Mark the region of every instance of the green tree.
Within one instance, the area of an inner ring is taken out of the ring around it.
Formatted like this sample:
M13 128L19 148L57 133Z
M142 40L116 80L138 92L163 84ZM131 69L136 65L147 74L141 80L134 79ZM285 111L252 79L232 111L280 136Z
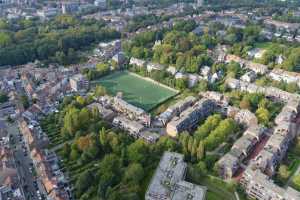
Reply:
M179 78L181 79L176 79L176 83L175 81L176 87L177 89L182 90L186 89L188 85L188 82L186 78Z
M196 152L197 159L200 160L204 157L205 154L204 145L203 141L200 141Z
M107 93L106 88L100 85L97 85L95 88L95 95L96 97L100 97L106 95Z
M4 103L4 102L8 101L9 97L8 99L7 93L6 95L5 93L0 91L0 103Z
M6 32L0 31L0 47L4 47L9 45L13 42L12 41L10 34L9 34Z
M221 115L217 114L215 114L213 115L208 117L203 124L199 127L198 128L194 134L195 138L198 138L196 139L201 140L207 137L211 131L215 129L219 124L220 123L222 118Z
M89 187L92 182L93 182L94 178L94 177L91 171L87 170L85 171L79 175L79 176L75 184L75 188L77 189L76 192L77 196L81 196Z
M193 147L194 139L192 136L189 136L188 143L188 147L187 145L188 149L187 147L188 152L192 153L191 152Z
M128 151L127 149L128 157L129 161L139 163L145 164L147 160L148 152L148 148L144 141L142 140L136 140L136 141L128 146Z
M21 95L20 98L20 100L24 108L26 109L30 106L29 101L27 96L23 95Z
M287 166L285 165L280 165L279 170L278 168L278 173L279 179L283 182L287 181L288 177L289 179L290 173Z
M270 114L268 110L265 108L261 107L257 109L256 114L257 117L259 122L265 125L268 125L270 118Z
M143 179L144 175L144 170L141 164L137 163L132 163L132 164L128 166L125 172L124 176L124 180L127 182L132 182L136 184L141 183L139 182Z

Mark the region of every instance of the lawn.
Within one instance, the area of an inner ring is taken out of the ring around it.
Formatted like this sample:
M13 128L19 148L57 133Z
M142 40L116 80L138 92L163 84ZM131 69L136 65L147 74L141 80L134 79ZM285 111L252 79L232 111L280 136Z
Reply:
M101 78L93 82L92 84L99 84L106 88L109 94L114 95L122 91L124 100L130 103L147 111L151 110L160 104L174 96L179 92L173 89L166 86L160 85L154 81L148 80L135 74L125 71L121 72L116 72Z

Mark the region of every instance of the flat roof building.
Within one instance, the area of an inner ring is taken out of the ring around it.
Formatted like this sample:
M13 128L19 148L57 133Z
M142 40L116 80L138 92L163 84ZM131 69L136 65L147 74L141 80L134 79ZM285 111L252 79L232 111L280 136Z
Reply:
M300 199L300 192L297 191L290 187L286 189L280 187L275 184L274 183L268 176L264 174L260 171L251 169L251 167L248 167L245 171L241 180L240 183L244 186L245 190L249 197L259 200L296 200Z
M188 108L177 117L173 118L167 125L166 131L170 136L175 137L181 132L192 128L202 119L206 117L212 113L215 109L216 105L215 101L209 99L203 98L196 103L191 107Z
M97 108L97 109L101 116L104 120L109 120L109 121L113 119L115 117L116 113L110 109L104 107L102 104L98 103L93 103L87 106L90 109Z
M113 125L125 130L129 132L129 134L135 137L138 137L140 132L144 129L144 126L138 122L136 121L130 120L125 117L121 116L118 116L113 119Z
M182 154L171 152L165 152L161 159L145 195L145 200L204 200L206 195L206 187L199 186L188 182L184 181L186 175L187 165L184 161L184 157Z

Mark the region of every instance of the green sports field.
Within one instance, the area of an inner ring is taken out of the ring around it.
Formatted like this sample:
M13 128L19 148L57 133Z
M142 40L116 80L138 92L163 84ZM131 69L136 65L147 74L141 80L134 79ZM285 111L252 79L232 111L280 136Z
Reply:
M123 71L125 72L116 72L101 78L99 80L92 82L95 84L99 84L106 88L109 94L116 95L118 91L123 93L123 99L130 103L147 111L149 111L166 100L176 95L178 92L169 88L159 85L149 80L145 80L144 78L129 72Z

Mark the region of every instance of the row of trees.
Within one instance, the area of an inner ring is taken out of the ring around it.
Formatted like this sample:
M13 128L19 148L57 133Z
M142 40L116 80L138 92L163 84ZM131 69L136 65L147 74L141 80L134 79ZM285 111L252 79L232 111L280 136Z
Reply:
M222 120L222 116L218 114L214 114L206 119L202 125L198 127L193 136L192 136L187 133L182 133L179 138L179 141L181 145L183 153L194 162L195 161L199 161L205 157L205 151L211 151L218 147L222 143L227 141L229 136L234 134L238 132L239 127L234 120L230 118Z

